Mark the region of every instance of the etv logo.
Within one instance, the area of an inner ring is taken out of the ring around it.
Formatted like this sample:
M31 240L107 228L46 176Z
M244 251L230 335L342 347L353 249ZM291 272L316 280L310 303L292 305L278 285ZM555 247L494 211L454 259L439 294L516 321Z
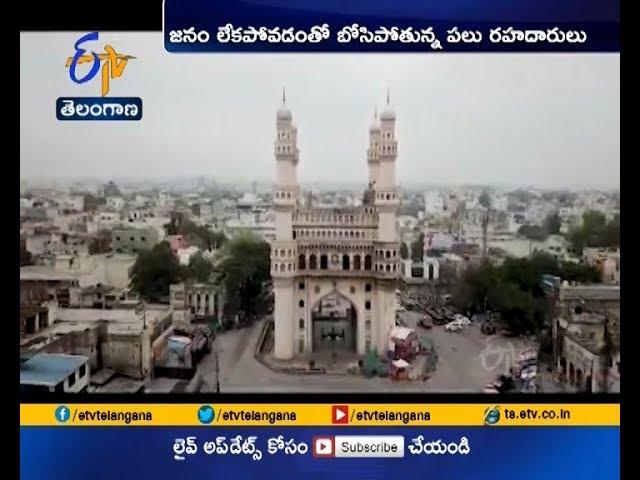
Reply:
M93 51L89 54L81 45L86 42L99 39L99 32L91 32L79 38L74 45L75 53L73 57L68 57L65 65L69 70L70 77L73 82L79 84L85 83L93 79L97 74L100 69L101 62L104 62L101 73L101 94L104 98L109 92L110 88L110 80L121 77L129 60L137 58L129 55L118 54L111 45L104 45L105 53L98 54ZM76 71L77 65L92 62L90 70L84 77L78 78Z
M348 413L349 409L348 405L332 405L332 411L331 424L348 424L349 420L349 416Z

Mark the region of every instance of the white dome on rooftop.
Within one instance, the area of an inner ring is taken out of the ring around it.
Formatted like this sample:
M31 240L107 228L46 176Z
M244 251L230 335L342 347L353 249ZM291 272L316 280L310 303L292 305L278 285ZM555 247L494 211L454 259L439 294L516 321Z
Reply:
M292 119L292 115L289 109L284 104L278 109L277 114L277 120L290 120Z
M396 115L394 109L389 105L388 104L380 116L381 120L394 120L396 119Z

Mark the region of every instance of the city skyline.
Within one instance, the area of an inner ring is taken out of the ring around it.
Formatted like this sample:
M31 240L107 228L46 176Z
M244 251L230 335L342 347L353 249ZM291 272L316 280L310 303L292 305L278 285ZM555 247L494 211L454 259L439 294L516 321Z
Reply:
M55 98L68 95L97 96L97 85L74 85L63 66L78 34L72 33L47 34L46 43L40 33L21 34L21 178L63 178L82 176L107 179L128 177L135 181L164 177L204 177L224 181L272 181L274 121L283 82L287 90L287 104L299 129L301 184L345 183L365 185L367 132L375 107L383 108L386 86L391 85L391 100L397 112L399 144L398 175L400 185L484 185L501 184L548 189L569 188L619 189L619 55L305 55L222 56L172 55L160 50L161 34L101 33L101 43L111 43L117 50L136 55L121 78L111 82L112 96L142 96L144 112L142 121L104 124L62 124L53 115Z

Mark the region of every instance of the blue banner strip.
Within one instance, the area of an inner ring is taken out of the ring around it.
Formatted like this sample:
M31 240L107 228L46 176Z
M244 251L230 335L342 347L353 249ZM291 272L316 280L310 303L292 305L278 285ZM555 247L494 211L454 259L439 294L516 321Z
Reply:
M304 479L311 480L347 478L351 480L365 479L414 478L511 480L579 478L583 480L620 477L620 450L619 427L504 427L446 428L392 427L340 428L257 428L85 427L22 427L20 434L20 472L23 480L48 478L66 480L136 479L187 478L262 480ZM404 458L317 458L312 453L314 437L335 435L400 435L404 437L405 449ZM469 447L468 453L409 453L410 440L421 435L424 443L439 442L444 445L459 444L464 437ZM257 460L254 449L242 447L240 453L205 453L205 443L215 447L217 437L225 437L219 444L222 452L238 434L242 437L241 446L248 437L255 437L254 446L262 452ZM283 446L288 442L291 452L304 443L308 448L305 454L287 453ZM196 446L198 451L186 454L183 447L176 448L180 440Z
M299 0L287 3L277 0L227 0L214 2L202 0L164 0L164 41L166 50L172 53L205 52L426 52L618 52L620 48L619 3L606 0L521 1L487 0L482 2L405 0L366 2L361 0L348 2Z

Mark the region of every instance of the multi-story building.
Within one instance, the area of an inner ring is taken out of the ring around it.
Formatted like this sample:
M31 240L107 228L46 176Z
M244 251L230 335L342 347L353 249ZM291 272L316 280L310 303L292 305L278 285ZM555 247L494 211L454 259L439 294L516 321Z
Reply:
M400 244L396 229L396 213L401 199L395 176L395 163L397 156L397 142L395 138L395 113L387 96L387 104L378 121L377 114L369 130L369 147L367 153L369 177L362 207L320 208L303 204L297 178L299 155L297 144L297 128L294 124L283 93L283 102L276 116L276 131L275 152L277 179L274 196L276 237L271 249L271 274L273 279L275 302L274 356L280 360L311 353L319 347L313 339L324 338L325 321L315 322L313 311L325 297L339 295L351 305L348 324L340 324L341 335L328 335L332 339L355 339L348 348L362 355L370 350L384 354L388 348L389 332L395 325L395 292L400 272Z
M569 389L591 392L619 392L620 386L620 286L595 284L583 285L565 285L560 287L557 297L556 314L552 327L553 345L557 371L560 379Z
M120 227L112 229L111 233L112 250L117 253L136 253L142 250L150 249L160 241L159 234L155 227L144 227L137 228Z
M585 248L583 251L583 260L589 265L597 269L600 273L602 282L612 284L620 284L620 249L590 248Z

